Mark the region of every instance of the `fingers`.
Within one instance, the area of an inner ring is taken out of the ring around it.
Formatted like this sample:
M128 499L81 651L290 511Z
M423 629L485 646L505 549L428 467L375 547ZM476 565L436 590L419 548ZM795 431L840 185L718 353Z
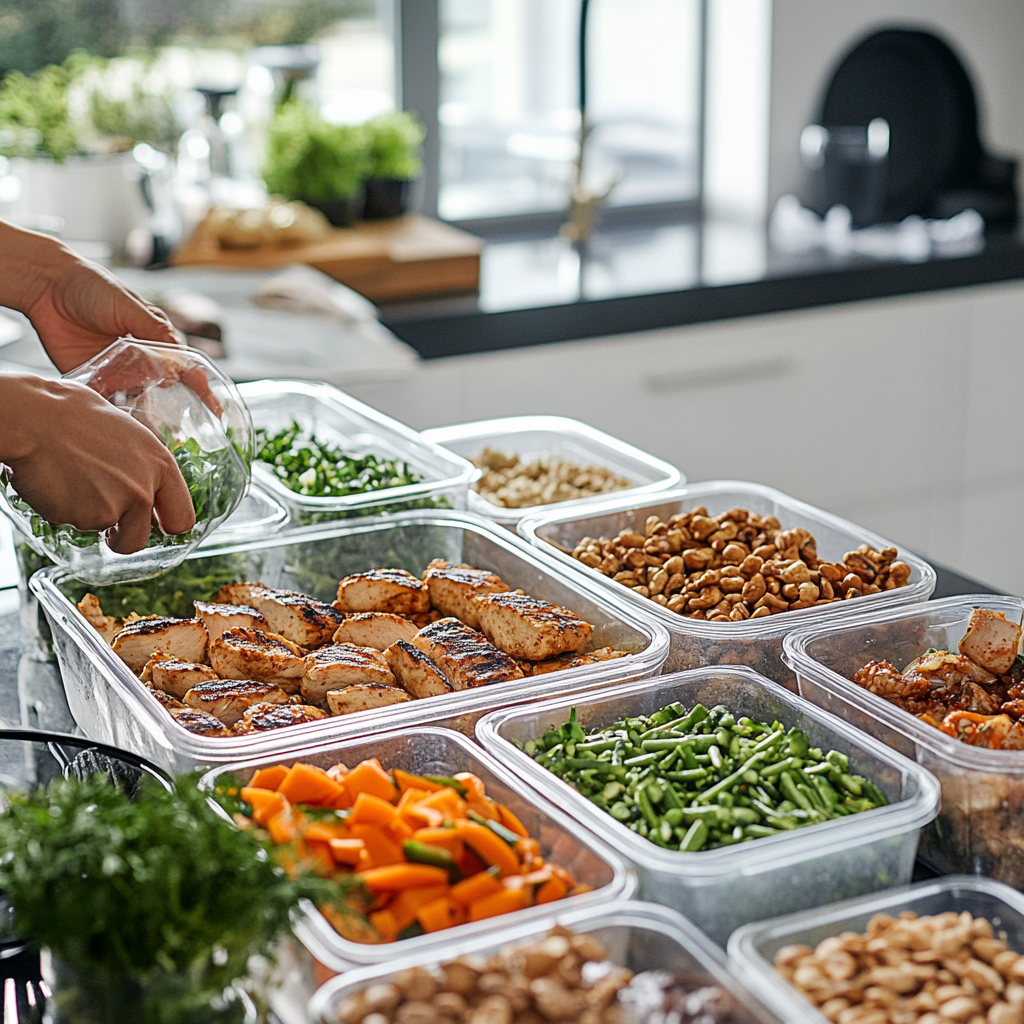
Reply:
M133 506L123 514L117 524L109 529L106 534L106 541L112 551L122 554L128 554L141 550L149 540L151 529L151 509L143 504Z
M164 476L154 498L153 507L162 530L167 534L176 535L184 533L192 529L195 524L195 513L188 488L175 464Z

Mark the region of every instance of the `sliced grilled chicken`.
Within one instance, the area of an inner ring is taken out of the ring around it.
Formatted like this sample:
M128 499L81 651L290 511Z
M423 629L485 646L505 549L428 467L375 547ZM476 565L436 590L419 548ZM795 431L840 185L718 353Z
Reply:
M462 689L522 678L524 674L512 657L495 647L481 634L454 618L443 618L419 631L411 643L431 658L448 680L458 689Z
M219 680L201 682L188 691L183 700L188 707L211 714L227 726L231 726L241 719L247 709L259 703L278 704L288 704L288 696L282 688L272 683L250 680Z
M224 631L234 628L250 628L267 630L267 623L262 614L253 607L242 604L230 604L195 601L196 616L206 625L211 641L219 637Z
M305 671L301 681L300 692L307 701L318 704L325 704L328 691L358 684L380 684L394 687L395 679L382 653L375 649L347 644L333 644L308 655L305 660Z
M398 704L412 700L411 696L400 688L379 683L365 683L328 691L327 702L331 715L338 716Z
M327 713L320 709L306 704L290 704L285 705L261 703L248 708L244 713L241 720L236 723L233 730L237 734L245 734L272 730L288 726L302 724L327 718Z
M256 592L264 591L270 589L260 582L242 582L223 586L213 597L213 603L254 607L252 598Z
M488 639L502 650L516 656L536 661L579 649L586 643L594 628L571 611L527 595L510 592L490 595L478 599L481 630Z
M557 671L589 665L612 659L626 656L626 652L618 651L607 647L596 651L580 654L570 652L547 659L533 663L531 675L535 676Z
M194 686L201 682L217 679L217 674L210 666L183 661L166 654L156 654L147 662L140 677L143 682L148 682L157 690L162 691L180 700Z
M124 625L123 620L104 614L98 596L88 592L77 605L79 611L92 627L96 629L107 643L111 644L116 635Z
M376 611L403 614L421 614L430 611L429 595L422 581L406 571L398 569L376 569L348 576L340 582L335 608L345 612L363 612Z
M210 664L222 679L249 679L278 684L289 693L297 692L304 669L304 658L307 652L284 637L254 629L237 628L226 631L210 645Z
M344 620L344 615L330 606L304 594L283 590L262 589L254 591L251 598L252 604L266 620L268 630L306 648L315 648L329 642L334 632Z
M336 644L353 644L357 646L374 648L383 651L399 640L411 640L420 627L407 618L389 612L365 612L348 615L334 633L332 641Z
M450 565L438 558L429 564L424 579L432 606L444 616L457 618L473 629L480 630L479 607L475 598L489 594L505 592L510 589L496 574L464 564Z
M146 689L166 710L185 709L186 705L176 698L160 689L148 684Z
M136 620L125 625L115 636L112 645L114 651L136 673L141 672L152 655L157 652L168 653L183 661L201 664L205 659L208 637L205 626L199 620L156 617Z
M406 692L417 699L449 693L456 691L456 686L447 680L436 664L421 650L402 638L384 650L384 656L396 680Z
M198 735L216 737L223 737L232 735L231 731L218 719L206 712L187 707L179 709L171 709L170 713L176 722L189 731Z
M442 613L433 608L426 613L412 614L406 617L415 624L417 629L421 629L427 625L440 619L445 617Z

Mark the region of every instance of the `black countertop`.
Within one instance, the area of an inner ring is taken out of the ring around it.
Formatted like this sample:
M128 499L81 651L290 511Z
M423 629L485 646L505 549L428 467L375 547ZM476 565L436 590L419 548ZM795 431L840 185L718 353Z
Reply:
M857 254L842 255L822 250L790 253L773 250L762 227L719 221L684 221L610 228L596 235L582 255L551 235L528 238L497 237L490 239L482 257L480 295L382 306L382 321L427 359L706 322L892 296L913 294L1024 278L1024 235L1017 233L991 234L967 250L936 252L926 259L875 258Z

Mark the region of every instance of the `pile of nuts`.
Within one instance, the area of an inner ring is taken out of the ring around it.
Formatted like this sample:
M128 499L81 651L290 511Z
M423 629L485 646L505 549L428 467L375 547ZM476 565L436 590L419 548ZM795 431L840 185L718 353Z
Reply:
M508 508L522 508L580 499L633 487L633 482L618 476L600 465L582 466L553 454L523 463L516 454L509 456L490 448L485 448L482 454L472 461L485 472L474 487L483 498L495 505Z
M895 919L887 915L873 916L864 935L848 932L821 941L814 951L804 945L784 946L775 955L775 968L834 1024L1022 1024L1024 1020L1024 957L1008 948L1006 940L995 936L990 922L966 912L919 917L907 911Z
M897 559L895 547L877 551L866 544L845 555L842 563L819 561L814 537L804 528L784 530L774 516L763 517L738 507L711 518L703 506L688 512L671 516L666 523L654 515L647 517L645 534L626 528L614 540L583 537L571 553L574 558L681 616L710 621L741 621L899 588L908 584L912 568Z

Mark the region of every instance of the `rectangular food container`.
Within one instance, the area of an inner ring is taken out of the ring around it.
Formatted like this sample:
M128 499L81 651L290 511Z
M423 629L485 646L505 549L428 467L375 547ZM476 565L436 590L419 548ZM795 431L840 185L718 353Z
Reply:
M548 551L566 567L589 576L623 605L663 625L671 635L671 650L666 666L667 671L719 664L743 664L795 690L795 677L782 660L782 636L801 626L839 622L865 609L901 606L926 601L935 587L935 572L925 561L900 547L899 558L911 566L912 573L907 587L845 601L733 623L714 623L680 616L573 559L571 551L584 536L613 538L624 528L644 532L647 516L656 515L662 519L703 506L712 517L736 507L777 517L783 529L806 528L816 539L819 556L825 560L841 560L844 554L866 543L878 550L893 545L873 533L773 489L750 482L713 481L655 495L639 503L615 495L582 511L570 508L532 515L519 522L518 532L533 545Z
M685 478L678 469L649 454L586 424L567 417L538 415L493 419L430 429L422 432L421 437L468 460L473 460L489 447L509 455L516 454L524 462L550 455L573 461L582 466L596 465L609 469L617 475L634 482L634 486L614 493L616 497L628 496L634 501L640 496L676 487L685 483ZM566 502L512 509L493 504L471 488L468 497L468 509L513 529L525 515L547 509L587 506L608 496L599 496Z
M922 834L919 855L924 862L940 873L961 872L984 874L1024 888L1024 751L990 750L962 743L852 682L850 678L870 661L889 661L901 669L931 647L955 651L974 609L981 608L1004 613L1008 620L1019 622L1024 614L1024 599L1013 597L978 595L950 597L917 606L877 611L834 626L799 630L786 638L783 657L795 673L800 693L814 704L829 711L927 768L938 778L942 791L942 812Z
M825 907L745 926L730 938L728 948L730 965L775 1013L785 1013L794 1024L828 1024L827 1019L773 968L774 956L781 947L792 944L805 944L813 948L824 939L849 931L863 934L870 919L879 913L895 917L907 910L921 916L966 911L976 917L985 917L999 934L1003 932L1010 948L1018 952L1024 950L1024 897L1012 888L990 879L952 875L915 885L848 900Z
M578 882L591 885L594 891L565 900L566 909L591 907L635 893L636 881L633 873L604 842L584 831L565 813L550 803L466 737L447 729L414 728L383 732L370 738L322 743L315 746L293 748L286 757L258 758L214 769L202 778L201 787L245 785L258 768L301 761L327 769L340 761L351 768L366 758L376 757L385 769L400 769L415 774L453 775L464 770L479 776L489 797L507 806L540 844L543 857L568 870ZM499 921L514 924L551 916L551 905L540 905L511 914L387 944L369 945L342 938L319 912L308 906L295 929L300 940L318 961L334 971L393 962L397 956L441 952L457 941L477 941L495 930Z
M295 381L262 380L239 385L239 390L251 414L254 428L276 431L289 427L294 421L321 440L337 445L353 456L373 455L405 462L423 480L415 484L340 497L305 497L285 486L268 465L257 461L253 465L253 479L290 510L290 528L352 517L421 508L444 508L465 509L469 485L480 473L470 462L423 438L415 431L327 384Z
M736 927L750 921L910 881L920 829L938 812L938 785L928 772L855 729L744 666L700 669L607 688L598 693L563 696L524 707L491 712L477 724L477 738L495 757L609 843L639 873L641 898L676 908L723 944ZM605 726L624 716L649 715L676 700L684 705L727 706L732 713L802 729L815 747L838 750L850 758L850 772L873 780L890 802L889 806L733 846L695 853L666 850L633 832L516 747L566 723L574 706L583 729Z
M390 980L400 971L415 967L434 968L457 957L479 953L487 957L510 945L516 945L542 939L556 924L593 937L605 946L610 960L637 973L654 970L665 971L693 982L720 986L733 996L738 1004L731 1019L735 1024L770 1023L788 1018L773 1016L728 968L721 952L687 920L666 907L630 900L620 900L599 908L555 910L557 905L550 905L547 918L502 928L484 938L459 941L439 952L404 957L380 966L357 969L335 978L320 988L309 1003L308 1020L313 1024L338 1024L340 1007L346 998L372 984Z
M152 581L97 591L102 601L122 600L115 613L121 616L133 608L181 617L192 615L192 599L208 600L221 585L240 580L260 581L268 586L298 590L331 602L342 576L380 566L403 568L420 576L432 558L469 562L498 574L512 587L574 610L595 627L590 647L610 645L632 652L624 658L394 706L248 736L222 738L197 736L178 726L74 607L86 589L54 566L35 575L30 581L50 624L72 714L87 735L136 752L174 770L272 755L329 737L339 740L372 733L382 728L440 721L469 734L482 711L565 692L604 686L629 678L642 678L658 673L668 652L668 635L658 624L645 622L578 575L563 576L558 566L505 530L463 512L408 512L345 523L327 524L262 540L194 553L179 567Z

